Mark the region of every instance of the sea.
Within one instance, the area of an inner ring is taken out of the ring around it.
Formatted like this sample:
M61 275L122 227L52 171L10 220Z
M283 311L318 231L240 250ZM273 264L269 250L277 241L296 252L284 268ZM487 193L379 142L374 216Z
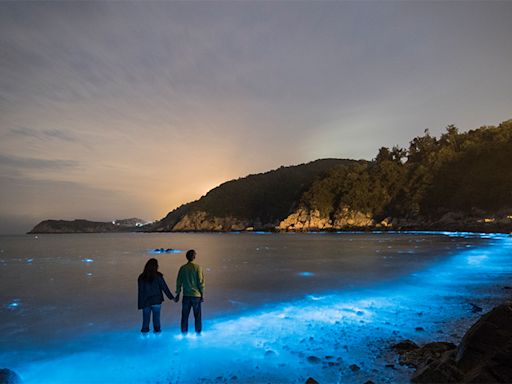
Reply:
M459 342L464 333L481 315L512 295L512 235L439 232L303 233L233 232L229 233L161 233L21 235L0 237L0 367L12 369L27 383L303 383L310 377L322 383L408 382L413 370L400 365L391 345L407 338L419 344L434 341ZM181 335L179 326L181 305L166 299L162 305L162 333L140 334L142 312L137 310L137 278L149 258L156 258L168 285L174 293L177 270L186 262L185 252L190 249L197 250L196 262L202 266L206 282L202 334Z

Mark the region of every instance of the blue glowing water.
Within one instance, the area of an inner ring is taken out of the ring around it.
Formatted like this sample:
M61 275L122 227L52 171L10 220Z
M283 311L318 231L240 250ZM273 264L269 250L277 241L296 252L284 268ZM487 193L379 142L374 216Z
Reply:
M396 364L396 356L388 349L391 344L407 337L419 343L435 340L458 341L465 330L479 315L473 313L471 303L487 310L505 297L512 274L512 238L504 235L477 235L466 233L417 233L269 234L127 234L0 237L0 326L0 363L20 373L26 383L61 383L252 382L303 382L310 376L321 382L406 382L410 371L404 367L386 368L386 364ZM156 257L171 288L177 268L184 262L184 254L151 254L152 249L195 249L206 274L205 331L201 336L182 337L178 332L178 305L166 301L162 309L164 333L140 336L140 314L136 309L136 278L148 258ZM354 372L348 367L353 363L362 369Z

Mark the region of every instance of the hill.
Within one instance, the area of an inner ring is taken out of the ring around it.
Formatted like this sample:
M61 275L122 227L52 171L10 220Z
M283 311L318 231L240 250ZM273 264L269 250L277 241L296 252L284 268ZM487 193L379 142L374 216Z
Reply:
M297 230L317 228L326 229L341 229L353 227L407 229L425 229L491 231L511 232L512 228L512 119L496 127L488 126L462 133L454 126L448 126L440 138L432 137L428 131L411 141L408 148L381 148L373 161L350 168L334 170L324 178L315 182L302 196L297 211L280 224L280 230Z
M276 170L227 182L213 189L200 199L182 206L170 212L165 218L145 229L152 231L224 231L250 229L273 229L289 231L361 229L415 229L493 231L510 232L512 228L512 119L497 126L485 126L463 133L451 124L438 139L426 130L424 134L411 140L407 148L380 148L373 161L362 161L327 159L291 167L282 167Z
M273 229L279 222L290 214L296 206L302 194L316 181L327 175L333 169L349 167L367 162L363 161L336 159L323 159L295 166L282 167L265 173L251 175L224 183L213 189L197 201L186 204L172 211L164 219L147 228L152 231L217 231L240 230L248 228L267 229Z

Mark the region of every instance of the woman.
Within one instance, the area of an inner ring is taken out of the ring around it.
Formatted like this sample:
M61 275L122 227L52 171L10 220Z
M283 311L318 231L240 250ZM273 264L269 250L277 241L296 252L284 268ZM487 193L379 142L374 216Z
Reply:
M145 333L149 332L149 327L151 312L153 315L153 328L155 333L161 332L160 319L160 314L161 304L164 300L163 291L170 300L174 300L174 297L170 291L163 277L162 273L158 272L158 261L152 257L145 265L143 273L138 276L138 309L142 309L143 313L143 322L141 332Z

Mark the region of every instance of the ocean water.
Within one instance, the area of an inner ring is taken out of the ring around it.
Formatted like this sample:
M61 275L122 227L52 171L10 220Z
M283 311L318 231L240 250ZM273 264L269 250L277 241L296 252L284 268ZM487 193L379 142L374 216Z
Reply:
M97 234L0 236L0 366L15 369L26 383L76 383L279 382L303 382L310 376L321 382L407 382L411 370L398 365L389 345L407 337L419 343L435 340L458 341L464 332L481 314L473 311L475 305L487 310L511 294L503 286L512 285L512 237L505 235L418 232L406 233L271 234L267 233L184 234ZM166 300L162 309L162 334L140 335L141 314L136 307L138 275L149 258L156 257L169 286L173 291L177 269L185 262L185 250L197 250L197 262L203 267L206 281L203 334L183 337L179 332L180 305ZM153 253L156 248L173 248L173 253Z

